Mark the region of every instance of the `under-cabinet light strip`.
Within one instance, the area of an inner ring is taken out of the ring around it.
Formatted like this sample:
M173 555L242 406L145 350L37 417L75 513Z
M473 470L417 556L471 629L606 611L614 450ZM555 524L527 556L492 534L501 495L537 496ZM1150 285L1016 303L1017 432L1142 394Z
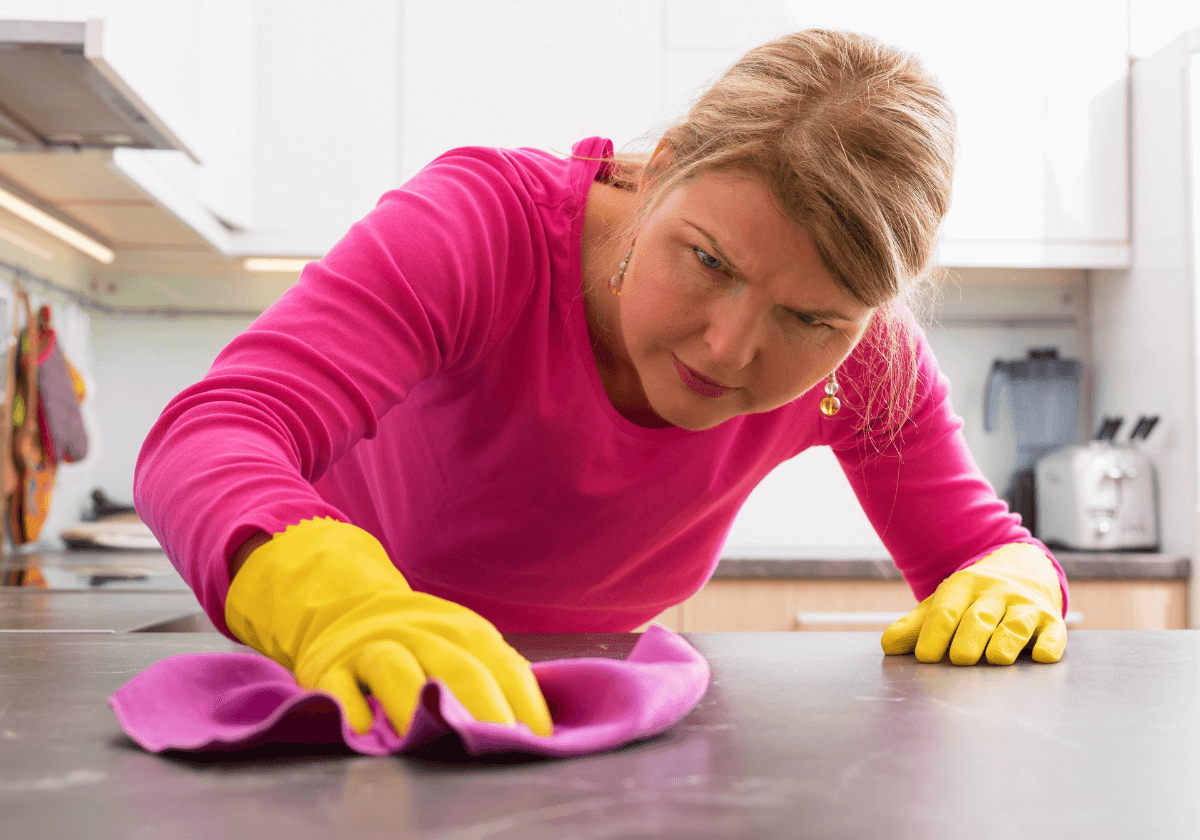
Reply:
M104 264L112 263L115 257L113 251L18 197L0 188L0 206Z
M252 257L244 260L243 267L246 271L255 272L300 272L308 263L320 258L285 258L263 257Z

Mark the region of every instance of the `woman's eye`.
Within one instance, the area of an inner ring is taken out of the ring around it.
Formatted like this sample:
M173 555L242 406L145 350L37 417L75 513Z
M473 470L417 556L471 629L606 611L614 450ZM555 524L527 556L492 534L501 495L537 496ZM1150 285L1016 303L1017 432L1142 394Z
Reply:
M809 326L826 326L824 322L813 316L800 312L793 311L793 316L802 323Z
M701 263L707 268L714 270L722 270L723 266L721 261L698 247L694 247L693 249Z

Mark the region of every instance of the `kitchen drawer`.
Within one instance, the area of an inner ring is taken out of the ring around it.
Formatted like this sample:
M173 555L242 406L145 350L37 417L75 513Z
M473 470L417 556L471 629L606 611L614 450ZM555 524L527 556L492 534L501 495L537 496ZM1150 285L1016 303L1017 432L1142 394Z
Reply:
M664 612L655 621L680 632L878 629L866 617L851 614L877 612L906 612L917 603L904 581L824 579L820 580L774 579L714 579L689 600ZM1115 580L1079 580L1071 583L1071 611L1081 615L1071 629L1181 629L1186 627L1187 583L1183 580ZM803 624L797 619L800 613L816 614ZM851 613L845 616L820 618L821 613Z
M714 579L690 599L660 616L657 621L679 631L784 631L801 629L796 615L801 612L904 611L912 609L916 602L904 581L856 580L772 580Z
M1183 629L1187 627L1187 580L1080 580L1070 582L1071 610L1082 612L1083 618L1077 629L1101 630L1120 629L1136 630Z

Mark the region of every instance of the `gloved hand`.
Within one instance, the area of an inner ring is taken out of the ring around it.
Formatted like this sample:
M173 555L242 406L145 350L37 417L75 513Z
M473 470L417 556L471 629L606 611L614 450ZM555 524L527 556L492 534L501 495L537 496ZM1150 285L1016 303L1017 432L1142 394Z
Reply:
M1014 543L1000 548L969 567L950 575L915 609L886 629L880 642L886 655L914 653L920 662L939 662L948 648L953 665L974 665L985 651L990 664L1012 664L1028 642L1036 637L1031 658L1040 663L1058 662L1066 646L1066 628L1062 618L1062 592L1056 570L1045 554L1033 545Z
M225 615L229 628L240 640L293 671L301 686L328 692L340 700L352 727L361 734L369 730L373 717L364 697L364 689L378 699L398 733L407 731L416 707L419 690L428 676L439 677L476 719L510 724L519 719L539 736L552 733L550 713L527 661L505 642L494 626L469 609L429 594L413 592L375 537L356 527L330 519L313 519L291 526L254 550L234 578L227 597Z

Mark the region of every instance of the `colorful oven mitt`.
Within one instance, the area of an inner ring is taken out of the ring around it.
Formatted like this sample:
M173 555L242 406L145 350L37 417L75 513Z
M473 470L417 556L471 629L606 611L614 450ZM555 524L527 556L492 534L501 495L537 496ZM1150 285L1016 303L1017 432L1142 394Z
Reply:
M48 306L41 307L35 320L27 295L18 282L14 284L14 327L10 350L5 359L6 373L5 413L9 415L11 423L5 423L4 458L3 462L8 530L14 546L37 540L49 511L58 463L77 461L87 454L87 438L79 405L83 397L83 382L59 349ZM23 309L25 328L19 327Z

